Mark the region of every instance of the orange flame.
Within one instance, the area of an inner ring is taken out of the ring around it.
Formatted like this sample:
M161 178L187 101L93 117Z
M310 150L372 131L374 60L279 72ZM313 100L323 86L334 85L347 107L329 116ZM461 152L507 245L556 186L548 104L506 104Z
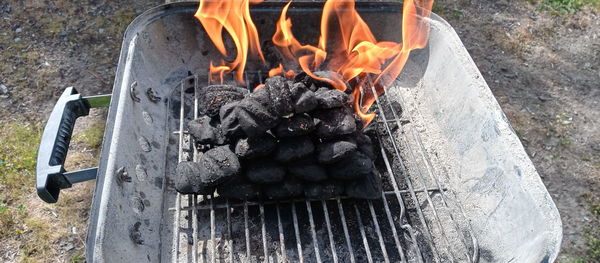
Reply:
M216 83L223 84L223 79L225 72L231 71L229 70L231 69L227 66L214 66L211 60L209 68L210 76L210 78L211 83Z
M285 58L296 61L301 69L312 78L331 84L334 88L345 91L349 82L354 84L353 96L355 113L364 121L365 126L374 119L375 113L367 113L377 97L382 95L393 83L404 67L412 50L425 47L429 38L429 21L433 0L405 0L403 7L402 28L402 43L376 40L370 29L355 8L355 3L351 0L326 0L321 18L320 33L317 46L303 45L295 38L292 29L292 20L286 16L292 1L285 5L276 26L272 41ZM255 55L264 63L256 28L250 16L249 5L262 2L264 0L201 0L199 8L195 16L201 23L217 49L223 56L227 56L227 51L222 34L224 28L229 34L236 48L236 57L230 62L222 61L217 67L211 63L209 71L212 82L223 81L224 74L235 70L235 80L243 84L243 74L249 55ZM297 74L292 70L285 71L283 65L279 66L269 71L269 77L283 75L290 80ZM339 73L341 78L332 73L328 78L320 77L313 73L319 69L325 64L327 69ZM338 23L340 39L329 40L333 23ZM328 40L335 44L334 48L328 47ZM328 55L328 49L335 50ZM261 84L254 89L261 89Z
M287 18L287 12L291 2L286 5L282 11L273 41L287 58L296 59L302 70L313 78L330 83L334 87L341 90L346 90L346 82L358 83L353 91L354 107L357 114L364 121L365 126L374 119L375 114L367 112L374 102L376 96L382 95L386 88L390 86L402 70L412 50L425 47L429 37L429 18L434 0L405 0L403 8L402 29L402 38L403 44L385 41L378 42L367 25L356 10L354 1L348 1L328 0L324 6L321 21L321 33L317 47L306 45L302 46L295 38L291 30L292 26L291 19ZM341 51L332 57L328 58L327 45L330 25L336 17L341 39L337 41L338 45L335 49ZM333 76L329 79L321 78L311 72L317 69L328 59L328 68L342 75L342 79ZM370 79L370 75L376 77L374 82L365 82L365 78ZM375 93L371 92L374 86ZM302 50L304 54L299 54Z
M403 8L402 29L402 47L399 53L387 66L382 73L378 75L373 85L374 85L377 95L369 91L370 96L363 97L361 103L366 109L370 108L375 101L375 96L381 96L385 91L394 81L401 72L407 61L412 50L424 48L428 44L430 27L429 20L433 4L433 0L410 0L404 2Z
M254 89L253 91L256 91L264 87L266 85L264 84L258 84Z
M274 77L272 76L282 75L284 71L283 65L280 62L279 66L268 71L268 77Z
M250 16L249 7L250 3L259 3L263 0L227 0L223 1L213 0L201 0L199 8L194 16L200 21L216 48L223 56L227 56L227 52L222 35L223 29L227 31L231 37L236 47L236 56L234 60L228 63L212 68L216 71L210 70L211 79L219 79L222 83L224 74L235 70L235 80L243 84L243 74L249 54L255 54L264 64L264 58L262 53L256 28Z
M361 91L363 87L361 86L356 86L358 87L354 89L353 93L354 103L353 102L355 112L363 121L365 123L364 126L368 125L376 116L376 114L374 113L366 113L368 110L368 106L366 109L360 105Z
M345 91L347 87L343 80L335 77L331 79L323 78L314 75L310 68L311 63L313 67L316 70L325 59L327 54L323 49L309 45L301 45L297 39L295 38L291 29L292 26L291 19L287 18L287 12L291 2L291 0L283 9L277 24L275 33L272 38L273 43L277 46L284 56L290 59L297 59L299 64L303 71L307 73L311 77L318 80L326 82L333 86L333 87L342 91ZM302 53L310 53L307 55L299 55Z

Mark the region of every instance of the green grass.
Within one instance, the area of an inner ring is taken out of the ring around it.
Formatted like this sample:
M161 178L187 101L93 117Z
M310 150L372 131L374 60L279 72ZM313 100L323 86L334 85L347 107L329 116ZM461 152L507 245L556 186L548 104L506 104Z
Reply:
M77 254L77 255L72 256L69 261L71 262L69 263L80 263L85 262L85 257L81 255Z
M593 214L600 217L600 203L597 204L592 206L592 213L595 213Z
M82 143L86 145L86 146L95 150L98 150L102 144L105 124L104 122L98 122L93 124L88 128L79 134L76 134L73 138L73 142L78 143Z
M25 192L34 187L35 177L35 168L38 143L41 135L41 129L34 124L20 123L9 123L0 128L0 190L0 200L4 200L7 205L12 205L19 192Z
M586 238L588 247L587 253L587 257L589 260L589 262L600 262L600 230L596 230L595 234L594 232L586 234Z
M52 262L58 255L56 244L60 239L69 235L68 231L76 222L79 227L86 218L80 218L81 207L87 207L84 203L76 202L80 199L64 194L55 207L43 205L35 193L35 171L37 152L42 130L37 124L23 122L11 122L0 127L0 239L19 246L14 248L19 254L18 262ZM97 130L103 125L99 125L91 131L83 133L86 143L97 146ZM81 252L76 252L80 256L72 256L69 262L85 262ZM50 216L42 211L55 211L55 217Z
M34 188L36 156L38 142L41 135L41 131L36 125L19 123L9 123L0 128L0 238L15 235L21 235L24 231L21 222L26 218L27 212L22 199L30 191Z
M573 14L580 10L585 6L591 6L596 8L600 8L600 0L542 0L539 4L539 9L549 11L556 14Z

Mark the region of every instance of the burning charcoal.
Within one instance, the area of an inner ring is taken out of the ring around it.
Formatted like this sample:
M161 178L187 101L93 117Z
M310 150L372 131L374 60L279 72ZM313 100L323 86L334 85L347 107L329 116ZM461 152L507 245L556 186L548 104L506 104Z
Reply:
M264 109L268 110L271 114L278 116L279 116L279 114L273 106L270 96L270 94L269 89L266 88L262 88L257 90L248 95L248 100L251 100L256 102L261 105Z
M205 186L216 186L231 179L240 174L241 166L237 157L229 148L228 146L221 146L212 149L203 154L199 162L204 168L206 172L201 175L201 183Z
M201 95L200 93L199 108L201 113L204 113L210 117L213 117L219 114L219 111L222 106L230 102L242 100L247 92L245 88L238 87L230 85L210 85L202 90Z
M334 198L341 195L344 191L344 187L339 184L334 182L328 181L329 182L317 183L310 183L304 185L304 194L306 198L313 199L319 199L324 200Z
M344 159L340 161L335 163L328 167L328 174L333 178L343 180L352 180L363 177L373 172L373 167L372 160L361 152L354 152Z
M252 183L248 182L240 177L239 177L229 182L221 185L217 187L217 193L221 196L227 198L241 200L255 199L259 197L261 193L260 186Z
M349 197L361 199L378 199L382 197L382 186L381 179L378 174L372 172L364 178L357 180L353 181L346 185L346 195Z
M370 159L375 160L377 157L374 151L373 144L371 138L361 132L357 132L356 139L357 144L358 146L358 150L370 158Z
M316 96L314 92L308 90L302 94L296 101L294 106L296 114L297 113L302 113L311 111L316 108L319 104L319 103Z
M357 147L356 143L352 140L341 140L343 141L328 142L321 144L317 145L317 151L318 155L317 156L319 163L330 164L341 160L345 158L351 154L356 151Z
M197 163L193 162L182 162L177 165L176 172L175 187L178 192L184 194L212 194L214 191L214 187L207 187L201 183L201 178L203 174L207 174L205 168L201 165Z
M321 138L328 138L337 136L342 135L350 134L356 130L356 123L352 113L348 108L343 107L341 108L336 108L325 110L321 110L314 113L315 118L319 119L319 123L317 126L316 134Z
M240 102L232 102L222 106L219 113L221 122L221 127L222 133L230 139L238 137L242 135L243 131L240 125L237 117L237 113L239 110L237 107Z
M275 138L269 134L265 134L264 136L241 139L238 141L235 147L235 152L238 157L244 159L252 159L265 156L271 153L276 147L277 142Z
M303 185L297 180L292 177L288 178L282 183L266 185L264 189L265 196L270 199L285 199L297 197L301 196L303 193Z
M209 116L204 116L190 122L189 125L189 131L196 141L197 143L204 144L217 145L221 145L225 143L226 139L221 133L220 129L219 129L211 124L211 120Z
M281 76L273 76L275 77L268 78L265 82L265 86L269 91L271 102L274 109L281 115L278 116L285 116L291 114L293 111L292 97L291 95L290 88L285 78Z
M304 83L300 82L296 82L298 83L293 83L290 87L290 92L291 92L294 109L294 113L301 113L308 112L314 109L318 106L318 102L313 91L309 90Z
M310 87L312 84L312 78L311 78L303 71L297 74L296 74L293 81L302 83L306 86L304 87Z
M275 160L282 162L288 162L294 160L296 160L309 155L314 152L314 146L312 142L309 137L296 137L292 138L288 138L281 141L280 142L276 151L275 152Z
M310 116L301 114L297 114L289 118L285 118L281 121L279 125L275 127L274 132L276 136L280 138L285 137L290 137L308 134L314 130L314 121Z
M275 162L266 159L264 160L260 160L252 161L248 166L248 170L246 174L247 178L252 182L262 184L276 183L282 181L285 176L285 171L284 167L280 166Z
M308 159L296 162L292 165L288 166L288 170L290 174L296 177L305 181L317 182L327 179L327 175L326 170L315 162L312 157Z
M308 89L304 83L300 82L292 83L290 86L288 81L288 85L290 88L290 92L293 100L295 100L299 99L301 95L307 91L308 91Z
M250 137L254 137L259 136L264 134L267 130L276 126L279 120L279 116L272 113L266 108L256 101L249 99L244 99L239 103L238 108L237 115L238 121L244 133Z
M329 79L337 78L343 81L343 77L339 74L335 72L331 71L317 71L313 73L317 77ZM330 83L323 81L311 78L311 81L318 87L323 87L334 88Z
M320 108L326 109L339 107L343 106L347 104L349 100L349 96L345 93L341 91L334 89L323 88L319 88L315 93L316 98L318 102Z

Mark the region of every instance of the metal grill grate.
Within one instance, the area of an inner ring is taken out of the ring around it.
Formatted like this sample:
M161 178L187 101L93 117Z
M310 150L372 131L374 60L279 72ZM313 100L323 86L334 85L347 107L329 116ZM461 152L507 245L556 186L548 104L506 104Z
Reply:
M477 242L465 217L451 190L443 187L440 177L427 153L415 128L410 124L413 118L406 113L406 105L401 97L391 99L388 95L376 98L378 116L376 120L382 164L376 166L384 184L381 200L367 201L338 198L330 200L250 201L243 202L223 199L216 196L177 195L174 207L170 209L174 216L172 262L368 262L478 262ZM198 154L186 129L186 123L191 116L198 118L199 76L190 76L182 81L178 95L181 102L180 110L179 129L173 132L179 136L179 162L198 159ZM262 74L258 72L254 78L262 83ZM405 111L402 115L397 110L396 103ZM185 111L193 109L193 115Z

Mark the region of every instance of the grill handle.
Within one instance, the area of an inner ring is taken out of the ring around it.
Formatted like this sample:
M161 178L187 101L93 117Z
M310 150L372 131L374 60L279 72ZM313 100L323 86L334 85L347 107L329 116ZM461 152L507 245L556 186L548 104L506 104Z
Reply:
M38 195L42 200L48 203L56 203L61 189L69 188L75 183L95 179L97 174L97 167L71 172L66 172L64 165L71 139L76 119L79 117L88 115L90 108L108 107L111 99L111 95L102 95L87 97L83 97L72 87L68 87L62 94L56 104L48 120L43 132L37 157L36 178L36 187Z

